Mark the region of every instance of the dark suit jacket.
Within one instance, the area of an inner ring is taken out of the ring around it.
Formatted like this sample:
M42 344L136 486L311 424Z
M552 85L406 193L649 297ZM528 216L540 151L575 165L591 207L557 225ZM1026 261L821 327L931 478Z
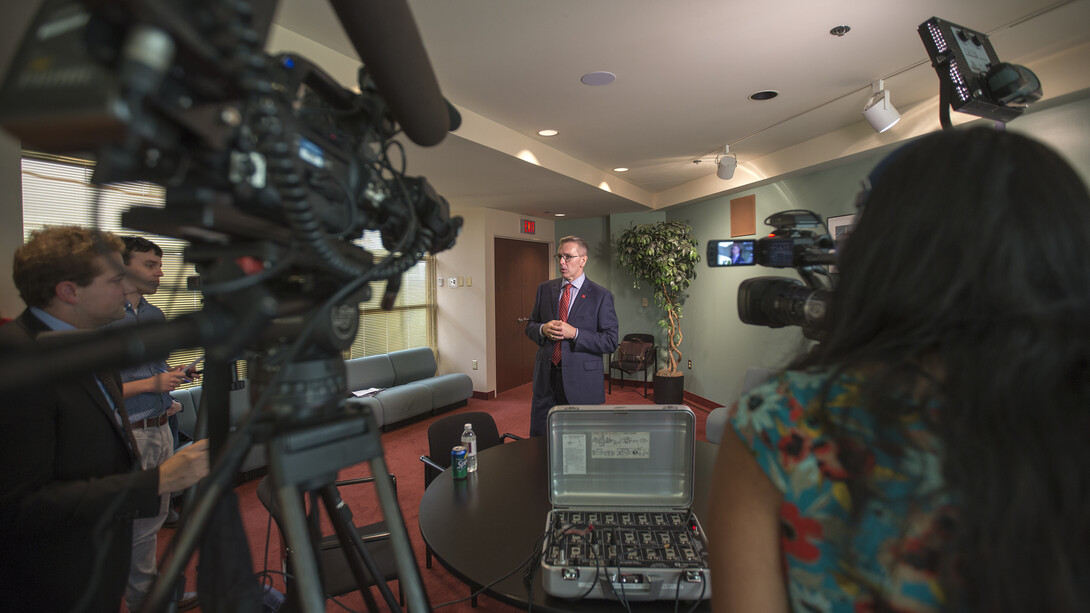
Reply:
M603 354L611 354L618 345L618 321L611 291L585 278L579 293L571 297L567 323L580 330L576 339L562 341L562 374L564 391L569 404L601 404L605 402ZM553 342L542 335L540 329L543 323L559 318L559 301L564 279L558 278L539 285L533 310L525 333L540 346L535 358L531 420L531 435L543 434L548 410L555 404L550 387L550 373Z
M86 611L117 613L128 575L132 540L131 520L135 516L154 516L159 508L158 470L134 471L134 457L128 439L92 375L59 377L47 385L5 392L0 401L0 609L15 611L71 611L87 590L92 591ZM0 351L32 350L37 335L49 329L28 310L15 320L0 327ZM122 399L114 397L117 406L124 407Z

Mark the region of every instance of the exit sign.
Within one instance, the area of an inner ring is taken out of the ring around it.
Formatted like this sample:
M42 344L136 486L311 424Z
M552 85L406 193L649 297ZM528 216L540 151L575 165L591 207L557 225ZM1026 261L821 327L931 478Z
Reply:
M524 219L521 222L521 232L527 234L535 234L536 228L536 223L534 220Z

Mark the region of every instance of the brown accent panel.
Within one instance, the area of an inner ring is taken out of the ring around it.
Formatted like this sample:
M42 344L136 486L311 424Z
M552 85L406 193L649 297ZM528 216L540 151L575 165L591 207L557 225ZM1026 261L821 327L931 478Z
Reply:
M755 195L750 195L730 200L730 237L748 236L756 234L755 201Z
M533 365L537 347L525 334L526 322L532 310L538 286L548 279L550 262L549 245L545 243L505 239L496 237L494 251L496 368L497 394L532 381Z

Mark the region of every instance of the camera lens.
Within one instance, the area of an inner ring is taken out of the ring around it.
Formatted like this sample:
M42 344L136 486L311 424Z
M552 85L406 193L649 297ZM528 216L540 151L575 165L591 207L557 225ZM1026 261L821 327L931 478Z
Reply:
M775 327L794 325L802 326L807 337L815 338L811 335L825 328L831 294L829 290L812 290L798 280L780 277L758 277L745 280L740 284L738 292L738 310L741 321L747 324Z

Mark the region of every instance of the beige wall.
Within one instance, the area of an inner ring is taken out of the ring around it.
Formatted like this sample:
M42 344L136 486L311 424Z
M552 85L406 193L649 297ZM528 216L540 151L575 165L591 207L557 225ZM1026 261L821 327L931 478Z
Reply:
M0 193L0 316L10 318L15 317L25 308L12 281L12 257L14 252L22 243L22 208L20 151L19 142L4 132L0 132L0 184L5 187Z
M0 193L0 317L15 317L25 306L14 287L11 276L13 251L22 244L22 211L20 143L0 129L0 186L4 186ZM5 73L22 35L40 2L36 0L5 3L3 20L0 20L0 72Z
M474 381L474 391L486 393L496 391L496 369L494 283L494 241L495 237L542 242L552 244L555 224L551 219L536 218L537 226L535 235L520 234L520 220L526 217L489 209L468 209L452 212L463 216L465 220L463 231L453 248L437 255L438 276L472 279L472 287L443 287L438 290L438 322L439 372L444 374L458 372L468 373ZM472 370L472 360L478 360L478 370Z

